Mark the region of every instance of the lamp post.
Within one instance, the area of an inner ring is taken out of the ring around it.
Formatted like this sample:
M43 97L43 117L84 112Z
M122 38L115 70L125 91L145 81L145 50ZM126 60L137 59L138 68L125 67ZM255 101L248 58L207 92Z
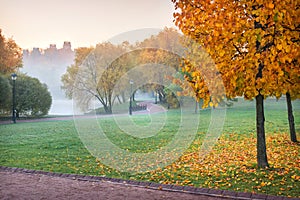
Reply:
M13 82L13 86L12 93L13 93L12 100L13 105L12 108L12 119L13 123L16 123L16 109L15 94L15 82L17 78L17 74L13 73L12 75L11 73L11 78Z
M129 82L131 86L130 97L129 111L129 115L132 115L132 95L133 97L132 92L132 88L133 82L131 79L130 82Z

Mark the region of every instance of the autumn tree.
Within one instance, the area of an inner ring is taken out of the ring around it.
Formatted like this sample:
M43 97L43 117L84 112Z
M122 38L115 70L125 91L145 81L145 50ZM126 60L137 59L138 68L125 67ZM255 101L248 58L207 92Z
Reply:
M256 1L250 1L242 0L238 1L224 0L205 1L172 0L178 10L174 15L176 24L184 34L199 42L213 59L223 79L226 90L226 97L231 98L238 96L244 96L245 99L256 99L257 148L257 157L258 167L268 167L265 137L264 99L269 96L275 96L278 98L283 94L289 94L293 96L299 95L300 88L299 75L299 7L300 9L299 1L290 0ZM201 86L196 80L193 86L201 90Z
M2 35L2 31L0 28L0 72L4 74L15 72L18 68L22 67L22 54L21 49L15 42L12 38L7 39Z
M154 35L146 39L142 42L138 44L138 48L144 48L139 57L141 63L151 63L156 64L154 63L165 64L166 66L170 66L178 68L178 59L174 52L177 54L183 51L182 46L180 42L181 36L178 31L172 28L166 28L160 32L156 35ZM168 97L165 91L165 86L161 84L157 84L153 83L154 84L146 85L157 94L161 102L166 102ZM164 71L159 72L155 71L153 73L150 69L147 74L149 79L156 79L158 78L162 84L166 78L164 75ZM149 50L146 49L149 48Z
M87 108L93 98L96 98L103 106L105 112L109 114L112 113L112 108L114 100L116 96L113 96L114 89L114 85L116 80L119 76L119 71L125 68L112 66L112 62L126 51L123 45L114 45L110 43L100 43L94 48L80 48L76 50L75 59L75 64L68 67L67 72L62 77L63 86L62 87L65 91L68 97L73 98L79 102L83 109Z
M88 48L86 47L82 47L75 50L75 55L74 64L73 64L67 68L67 72L61 77L61 80L63 84L62 88L65 92L66 96L71 99L74 91L76 89L75 82L77 79L77 75L79 71L79 67L83 62L89 54L93 49L92 47Z

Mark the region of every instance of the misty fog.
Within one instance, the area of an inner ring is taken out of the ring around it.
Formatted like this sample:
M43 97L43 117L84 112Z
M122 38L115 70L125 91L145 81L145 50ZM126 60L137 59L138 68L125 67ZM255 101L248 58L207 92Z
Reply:
M53 115L73 115L73 107L72 100L66 98L64 91L61 88L62 84L61 80L61 76L66 72L68 66L72 65L74 61L75 56L75 52L72 50L70 42L64 42L63 47L59 49L56 46L56 44L49 44L49 47L45 49L35 48L27 50L23 50L23 67L20 71L28 75L39 79L43 83L47 85L52 97L52 105L48 114ZM152 35L155 35L159 32L163 30L159 29L153 29L149 28L149 29L136 30L123 33L114 37L108 41L116 44L120 43L124 41L128 41L131 43L142 41ZM103 107L98 102L94 102L95 107ZM142 94L137 94L137 98L142 97Z
M50 44L49 48L46 49L34 48L31 50L23 50L23 68L21 68L21 72L25 73L30 76L37 78L43 83L47 84L47 85L52 97L52 104L51 108L49 112L50 115L68 115L73 114L72 101L66 98L64 92L61 88L62 84L61 80L61 76L66 72L67 67L71 65L73 62L75 54L71 47L71 42L64 42L63 47L60 49L57 48L55 44Z

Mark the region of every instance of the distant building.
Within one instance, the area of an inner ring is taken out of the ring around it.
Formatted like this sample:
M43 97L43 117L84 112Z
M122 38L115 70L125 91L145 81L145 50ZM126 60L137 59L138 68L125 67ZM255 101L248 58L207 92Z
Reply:
M63 49L67 50L71 50L71 42L65 41L63 45Z
M33 47L32 53L31 51L30 56L40 56L41 54L41 53L40 49L35 47L34 49Z
M50 44L49 48L48 48L44 50L44 55L50 58L51 57L55 57L57 53L57 51L56 44Z
M48 48L44 49L37 48L33 48L32 51L28 50L23 50L23 67L21 71L26 73L31 76L38 78L41 82L46 83L53 98L53 100L61 99L65 99L65 95L61 88L61 77L66 71L67 67L74 63L73 62L75 57L75 53L71 48L71 42L65 41L62 48L58 49L56 44L50 44Z
M24 49L23 52L23 58L28 58L28 57L30 54L28 49Z
M48 48L53 49L57 49L56 46L56 44L50 44L50 47Z
M56 44L51 44L50 43L49 48L45 49L41 49L36 47L32 49L32 51L27 50L29 49L24 49L23 52L23 58L26 58L32 56L42 56L46 55L46 56L50 55L53 56L55 54L59 54L59 52L67 53L68 54L72 56L74 55L74 51L72 49L71 42L67 41L65 41L62 48L58 50Z

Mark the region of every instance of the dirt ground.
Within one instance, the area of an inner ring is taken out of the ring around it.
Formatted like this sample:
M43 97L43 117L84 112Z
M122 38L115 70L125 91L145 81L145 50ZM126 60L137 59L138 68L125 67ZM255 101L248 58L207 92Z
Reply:
M182 199L187 200L220 200L225 198L219 198L201 195L191 194L179 192L175 192L156 190L139 187L123 184L119 184L106 181L95 182L74 180L66 178L56 177L52 177L47 175L37 174L28 174L15 172L1 171L0 174L0 199L65 199L94 199L107 200L105 199L114 200L132 200L136 199L151 200L165 199L172 200L178 200Z

